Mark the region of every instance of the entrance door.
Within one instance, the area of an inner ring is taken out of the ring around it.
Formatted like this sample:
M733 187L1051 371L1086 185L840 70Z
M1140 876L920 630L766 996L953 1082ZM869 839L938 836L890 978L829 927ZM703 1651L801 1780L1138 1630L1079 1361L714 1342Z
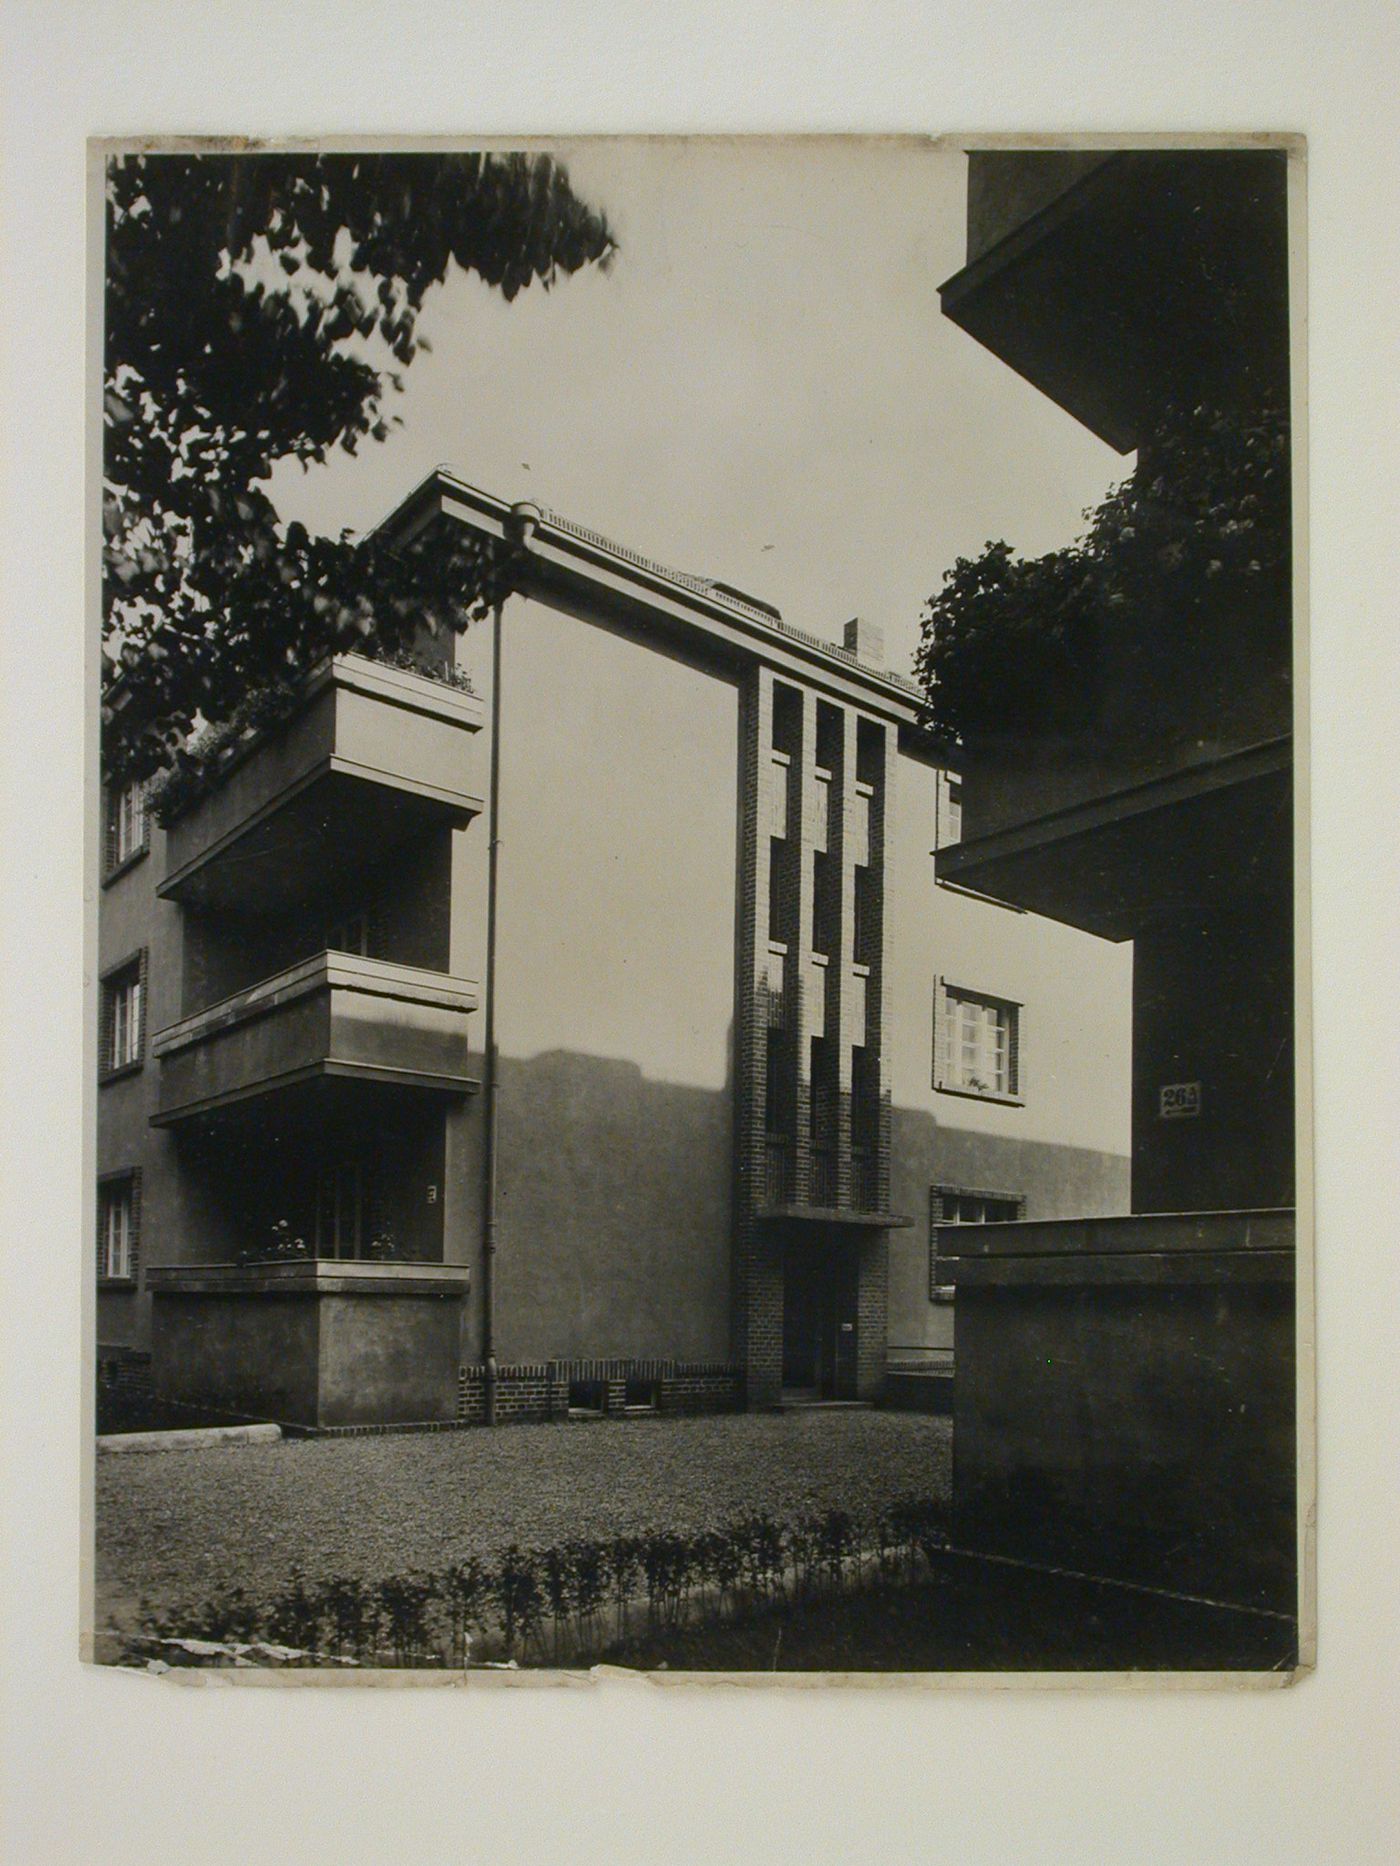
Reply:
M854 1263L849 1253L828 1239L804 1235L789 1245L784 1256L783 1381L784 1391L826 1399L854 1397L856 1381L856 1295Z

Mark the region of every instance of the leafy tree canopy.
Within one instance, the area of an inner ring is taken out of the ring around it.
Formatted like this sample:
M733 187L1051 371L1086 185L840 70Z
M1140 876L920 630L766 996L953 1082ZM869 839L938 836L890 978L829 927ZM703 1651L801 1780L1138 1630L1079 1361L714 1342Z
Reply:
M980 558L958 559L925 609L914 668L925 695L925 723L947 741L1082 734L1098 721L1106 643L1135 634L1144 657L1171 637L1165 664L1185 678L1202 630L1228 625L1250 650L1287 664L1290 464L1287 417L1272 408L1241 413L1198 407L1170 410L1140 451L1138 470L1085 515L1089 528L1077 544L1036 559L1018 558L1005 541L989 542Z
M107 273L104 373L104 739L111 772L141 776L172 762L196 718L227 720L250 692L276 684L335 648L372 642L396 649L426 621L461 626L494 598L507 568L483 547L397 557L381 546L315 538L298 525L282 526L263 483L277 461L323 462L331 451L387 437L390 401L424 339L417 328L426 293L456 265L512 298L524 288L611 258L615 244L604 217L574 196L564 169L546 156L441 153L402 155L128 155L109 164L106 189Z

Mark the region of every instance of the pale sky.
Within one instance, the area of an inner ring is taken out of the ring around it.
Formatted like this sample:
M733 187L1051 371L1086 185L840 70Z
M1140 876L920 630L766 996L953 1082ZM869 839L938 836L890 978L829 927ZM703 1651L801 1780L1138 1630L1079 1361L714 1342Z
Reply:
M416 359L393 409L404 419L389 441L314 469L279 472L273 486L281 512L325 532L371 527L437 464L507 499L531 498L673 567L722 579L778 604L786 620L831 637L857 612L884 626L889 665L907 670L923 603L954 559L999 536L1031 555L1070 541L1082 528L1081 513L1131 466L940 315L937 286L963 263L966 158L905 143L699 139L561 144L577 193L605 210L621 247L608 274L589 268L546 293L534 285L513 303L461 273L430 294L419 326L434 348Z

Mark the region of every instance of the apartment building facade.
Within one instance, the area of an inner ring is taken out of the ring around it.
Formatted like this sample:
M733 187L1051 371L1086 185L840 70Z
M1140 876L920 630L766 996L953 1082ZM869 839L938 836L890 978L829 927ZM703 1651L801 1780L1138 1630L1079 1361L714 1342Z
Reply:
M166 1398L313 1429L773 1405L799 1397L932 1403L953 1362L953 1314L934 1249L940 1223L1126 1209L1129 961L1104 941L936 884L933 851L957 836L958 780L918 726L918 697L858 621L840 644L802 631L741 591L669 570L536 506L512 506L439 471L386 522L403 549L448 549L459 526L515 552L517 592L490 621L424 645L417 669L342 656L312 674L295 716L228 749L204 789L154 824L133 795L108 798L101 914L97 1353L111 1378L146 1376Z

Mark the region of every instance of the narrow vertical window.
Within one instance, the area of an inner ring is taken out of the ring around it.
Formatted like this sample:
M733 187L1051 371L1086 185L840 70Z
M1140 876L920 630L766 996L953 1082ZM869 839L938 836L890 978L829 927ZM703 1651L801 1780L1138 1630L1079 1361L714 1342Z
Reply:
M144 1024L144 965L142 957L138 956L104 978L101 989L102 1019L100 1058L102 1073L108 1074L138 1065L142 1061Z
M138 1217L138 1176L135 1172L105 1181L99 1191L98 1214L98 1279L107 1282L131 1282L136 1273Z
M122 786L109 789L106 802L105 869L110 873L123 866L137 855L144 852L148 845L148 825L144 782L135 781Z

